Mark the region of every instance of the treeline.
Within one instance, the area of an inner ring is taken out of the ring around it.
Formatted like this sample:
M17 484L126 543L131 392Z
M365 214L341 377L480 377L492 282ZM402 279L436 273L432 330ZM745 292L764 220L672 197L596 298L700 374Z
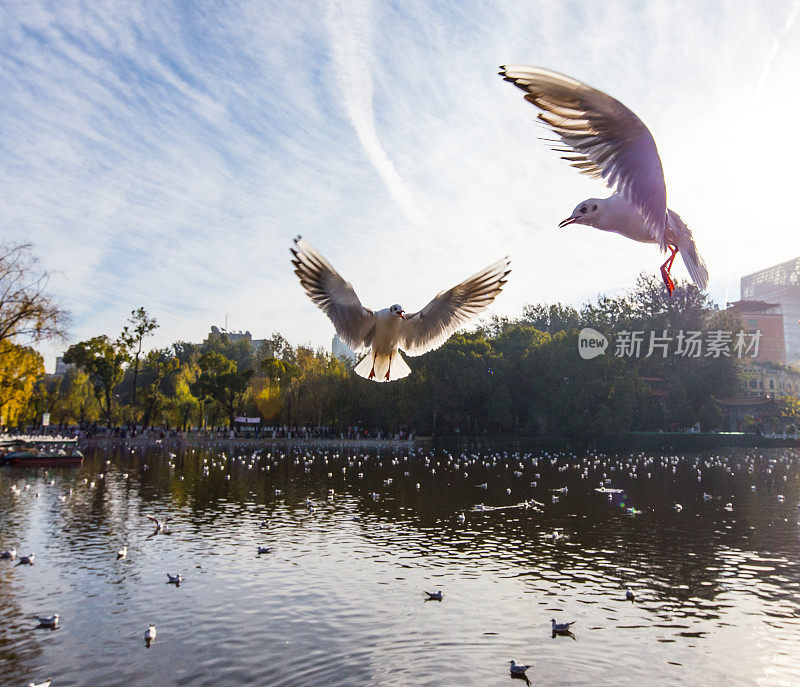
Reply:
M720 428L723 418L716 398L738 394L740 360L734 355L663 355L659 349L647 356L649 332L698 332L713 339L714 331L738 332L742 325L730 312L722 311L693 285L680 285L671 298L658 280L642 276L629 292L613 298L603 297L579 309L564 305L528 305L517 319L494 319L453 337L436 352L412 360L412 375L392 384L375 384L352 374L350 363L340 361L321 349L292 345L277 333L256 350L249 340L230 341L223 333L200 345L183 342L144 353L146 339L158 325L142 308L133 312L124 332L114 340L102 335L71 346L63 359L74 366L62 377L43 377L32 389L24 418L31 422L50 412L51 423L63 425L99 421L110 425L153 426L183 428L231 425L236 415L259 416L267 425L326 426L342 431L354 425L394 432L406 426L419 434L482 433L514 433L601 437L637 430L685 428L699 423L706 429ZM604 334L610 342L605 354L588 360L579 356L578 335L585 326ZM625 331L646 333L639 355L617 355L614 342Z

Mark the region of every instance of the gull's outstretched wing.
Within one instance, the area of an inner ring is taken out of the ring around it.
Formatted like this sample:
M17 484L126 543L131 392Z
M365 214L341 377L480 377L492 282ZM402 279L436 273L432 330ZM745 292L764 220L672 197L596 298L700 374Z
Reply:
M439 294L420 311L406 316L402 324L400 347L406 354L414 356L423 354L441 346L460 325L489 306L502 289L510 272L510 260L507 256L454 287Z
M567 76L545 69L522 65L501 66L500 75L527 93L524 98L542 110L538 116L559 138L567 147L554 146L554 150L566 154L563 158L582 173L597 178L602 178L642 214L651 237L666 249L666 190L662 165L654 139L644 123L629 109L611 96Z
M342 340L356 352L372 344L376 318L374 312L362 305L350 283L343 279L323 256L306 241L299 236L294 239L294 247L290 249L294 257L292 263L303 287L311 300L329 317Z

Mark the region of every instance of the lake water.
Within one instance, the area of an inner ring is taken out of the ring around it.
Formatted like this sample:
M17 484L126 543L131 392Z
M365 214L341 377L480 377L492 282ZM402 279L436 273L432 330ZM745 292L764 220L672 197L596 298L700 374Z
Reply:
M130 445L91 449L81 469L0 469L0 547L36 553L33 567L0 560L0 685L23 685L52 676L54 685L511 685L508 660L533 664L527 675L533 685L800 685L800 545L798 523L800 459L792 450L726 450L718 454L644 455L485 453L477 455L402 449L311 448L298 443L290 447L219 446L210 448ZM550 619L575 622L572 636L551 636ZM61 614L57 630L38 628L34 615ZM170 516L169 534L157 533L146 515ZM147 649L143 634L150 623L157 627L157 639ZM443 601L425 601L424 591L443 590ZM179 588L167 583L167 571L184 576ZM597 493L601 480L622 493ZM116 550L128 546L127 560L116 560ZM625 601L627 586L637 595L634 602ZM270 553L257 556L257 546L271 547Z

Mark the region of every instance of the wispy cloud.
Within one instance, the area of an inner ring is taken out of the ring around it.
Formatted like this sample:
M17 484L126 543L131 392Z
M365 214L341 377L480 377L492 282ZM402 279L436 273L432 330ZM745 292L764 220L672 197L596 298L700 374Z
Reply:
M370 0L331 0L329 8L329 20L331 32L331 50L337 74L337 82L346 111L369 160L386 186L393 199L409 220L416 223L421 222L421 213L407 184L400 174L382 146L376 130L372 101L373 97L373 88L369 65L371 32Z
M770 74L772 66L786 37L791 31L797 18L800 13L800 1L797 1L790 9L783 26L778 32L776 36L766 60L764 66L753 93L753 101L757 101L761 95L765 84Z

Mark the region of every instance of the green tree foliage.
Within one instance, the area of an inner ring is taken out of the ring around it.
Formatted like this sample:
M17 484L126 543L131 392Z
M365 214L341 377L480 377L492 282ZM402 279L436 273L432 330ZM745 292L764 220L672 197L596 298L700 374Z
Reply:
M236 362L227 358L216 350L210 350L199 357L198 364L201 372L197 379L191 386L192 393L201 400L214 402L223 409L229 420L229 426L233 427L234 417L241 401L248 386L248 381L252 375L252 370L246 370L238 373Z
M167 378L179 370L180 364L178 358L174 356L171 349L158 349L148 352L143 361L140 402L144 409L143 426L149 426L151 422L160 412L168 407L170 402L166 383Z
M127 324L125 325L119 338L119 342L127 349L128 356L132 358L132 404L135 409L138 401L137 394L137 388L140 358L142 351L144 338L151 335L154 330L159 326L155 318L151 318L143 307L132 311Z
M715 431L721 429L724 418L722 410L714 396L710 396L701 409L699 415L700 426L703 431Z
M533 434L593 439L620 435L632 430L659 430L685 428L700 422L703 427L717 428L722 425L719 398L736 395L740 382L739 363L733 355L675 355L677 348L687 345L679 333L698 332L704 342L717 330L738 332L742 323L728 311L722 311L693 285L680 284L671 298L656 278L642 276L629 291L599 298L579 308L561 304L526 306L520 319L494 318L472 330L457 333L438 350L414 359L411 376L390 384L373 384L353 374L351 366L318 349L291 345L277 332L256 350L248 337L233 339L219 331L202 344L176 342L170 350L154 350L143 357L138 377L139 405L145 424L165 423L177 427L218 425L225 417L230 424L237 413L260 416L266 423L296 426L326 425L342 430L357 426L394 432L406 426L420 433ZM120 385L127 352L139 350L98 337L72 347L64 360L77 362L88 377L42 391L39 409L49 403L62 418L92 418L100 412L110 419L114 388L131 401L134 372L130 368ZM579 356L578 332L587 326L605 334L611 343L605 354L587 361ZM639 355L619 355L615 349L622 332L642 332ZM99 403L87 404L85 379L94 390ZM666 351L657 344L668 339Z
M64 363L73 363L87 373L98 402L101 406L104 418L109 425L112 423L112 413L114 405L113 391L123 378L125 364L129 362L129 358L126 346L119 342L111 341L106 335L102 335L70 346L64 356Z

